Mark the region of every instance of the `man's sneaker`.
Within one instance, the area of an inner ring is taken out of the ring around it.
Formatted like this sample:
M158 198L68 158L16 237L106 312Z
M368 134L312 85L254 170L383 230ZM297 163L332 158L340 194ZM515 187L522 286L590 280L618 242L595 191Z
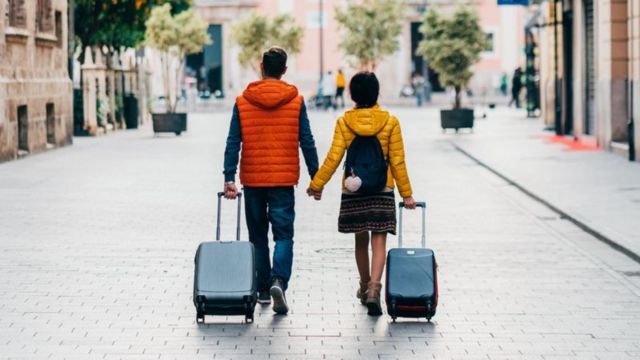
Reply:
M258 292L258 297L257 302L261 304L271 304L271 296L269 291L267 290L263 290Z
M270 291L271 296L273 299L273 311L279 314L286 314L289 309L286 300L283 288L283 281L277 277L273 282Z

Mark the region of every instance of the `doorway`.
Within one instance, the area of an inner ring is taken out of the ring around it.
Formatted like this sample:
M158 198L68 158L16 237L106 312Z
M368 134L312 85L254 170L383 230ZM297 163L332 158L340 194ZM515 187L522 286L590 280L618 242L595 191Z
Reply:
M437 92L441 92L445 90L441 85L439 79L439 75L430 67L425 67L425 63L423 57L417 53L417 49L424 36L419 30L419 29L423 22L411 22L411 60L412 70L410 76L414 73L418 73L428 79L431 86L432 91Z
M201 97L208 97L212 95L220 98L224 97L223 68L223 48L222 25L217 24L213 24L208 26L208 33L212 43L204 47L203 51L199 53L187 55L185 71L187 76L195 78L197 85L197 89Z
M594 29L595 24L594 11L594 0L583 0L585 32L585 51L584 55L585 59L585 104L584 133L588 135L593 135L594 131L595 109L595 52Z
M573 35L573 13L571 1L567 1L565 0L563 8L564 10L562 18L563 72L563 88L563 103L562 105L565 110L563 114L564 119L563 120L563 134L573 134L573 119L574 115L573 106Z
M52 103L46 103L46 119L47 139L47 143L53 145L56 143L55 138L55 105Z
M18 106L17 110L18 126L18 150L20 151L29 152L29 144L28 139L29 141L28 132L29 127L28 120L28 109L26 105L21 105L23 106Z

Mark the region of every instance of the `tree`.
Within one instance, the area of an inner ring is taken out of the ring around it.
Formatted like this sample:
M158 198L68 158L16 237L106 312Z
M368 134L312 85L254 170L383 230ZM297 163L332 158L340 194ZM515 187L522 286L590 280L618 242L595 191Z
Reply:
M253 13L250 17L237 23L232 29L231 34L231 40L241 48L238 58L238 60L243 67L251 68L259 74L260 72L259 64L262 58L263 52L268 48L275 45L282 47L290 54L296 54L300 52L301 48L301 42L304 31L302 27L295 24L295 20L289 15L285 14L270 18Z
M132 48L138 46L144 38L145 22L149 16L152 8L165 3L171 4L174 14L190 8L192 0L75 0L74 9L74 29L77 39L76 46L81 46L80 60L84 58L84 50L87 46L96 47L101 50L105 45L109 53L123 48Z
M202 51L203 47L211 42L207 32L208 25L191 9L186 10L172 17L170 4L163 5L153 8L150 16L146 23L145 41L146 45L159 51L162 68L162 75L165 92L166 112L175 112L177 104L177 95L180 82L179 77L183 72L186 55ZM171 84L176 85L173 89Z
M364 0L358 3L349 0L345 7L336 9L335 17L343 34L339 46L348 56L355 58L357 65L360 69L374 71L382 58L395 52L400 48L398 38L401 33L404 20L404 0Z
M475 12L466 6L460 6L451 17L443 17L435 8L425 14L420 30L425 37L418 46L417 53L429 60L429 64L439 75L442 85L454 87L455 91L455 109L459 109L461 105L461 92L467 86L473 75L471 68L480 60L480 56L487 46L487 41L485 33L480 26L478 17Z

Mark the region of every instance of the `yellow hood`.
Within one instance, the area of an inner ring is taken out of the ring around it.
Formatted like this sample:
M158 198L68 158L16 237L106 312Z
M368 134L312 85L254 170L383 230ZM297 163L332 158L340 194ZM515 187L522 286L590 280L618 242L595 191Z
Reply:
M346 111L343 117L345 123L350 130L360 136L372 136L378 133L382 130L389 120L390 116L388 112L381 110L379 106L375 105L374 107L370 108L355 109Z

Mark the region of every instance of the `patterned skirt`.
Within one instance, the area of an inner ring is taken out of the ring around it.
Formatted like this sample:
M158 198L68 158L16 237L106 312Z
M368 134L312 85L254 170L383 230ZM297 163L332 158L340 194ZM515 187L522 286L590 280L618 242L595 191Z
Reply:
M344 233L356 233L365 231L384 232L396 235L396 212L394 192L383 192L372 195L365 195L345 193L342 194L341 206L338 224L339 232Z

